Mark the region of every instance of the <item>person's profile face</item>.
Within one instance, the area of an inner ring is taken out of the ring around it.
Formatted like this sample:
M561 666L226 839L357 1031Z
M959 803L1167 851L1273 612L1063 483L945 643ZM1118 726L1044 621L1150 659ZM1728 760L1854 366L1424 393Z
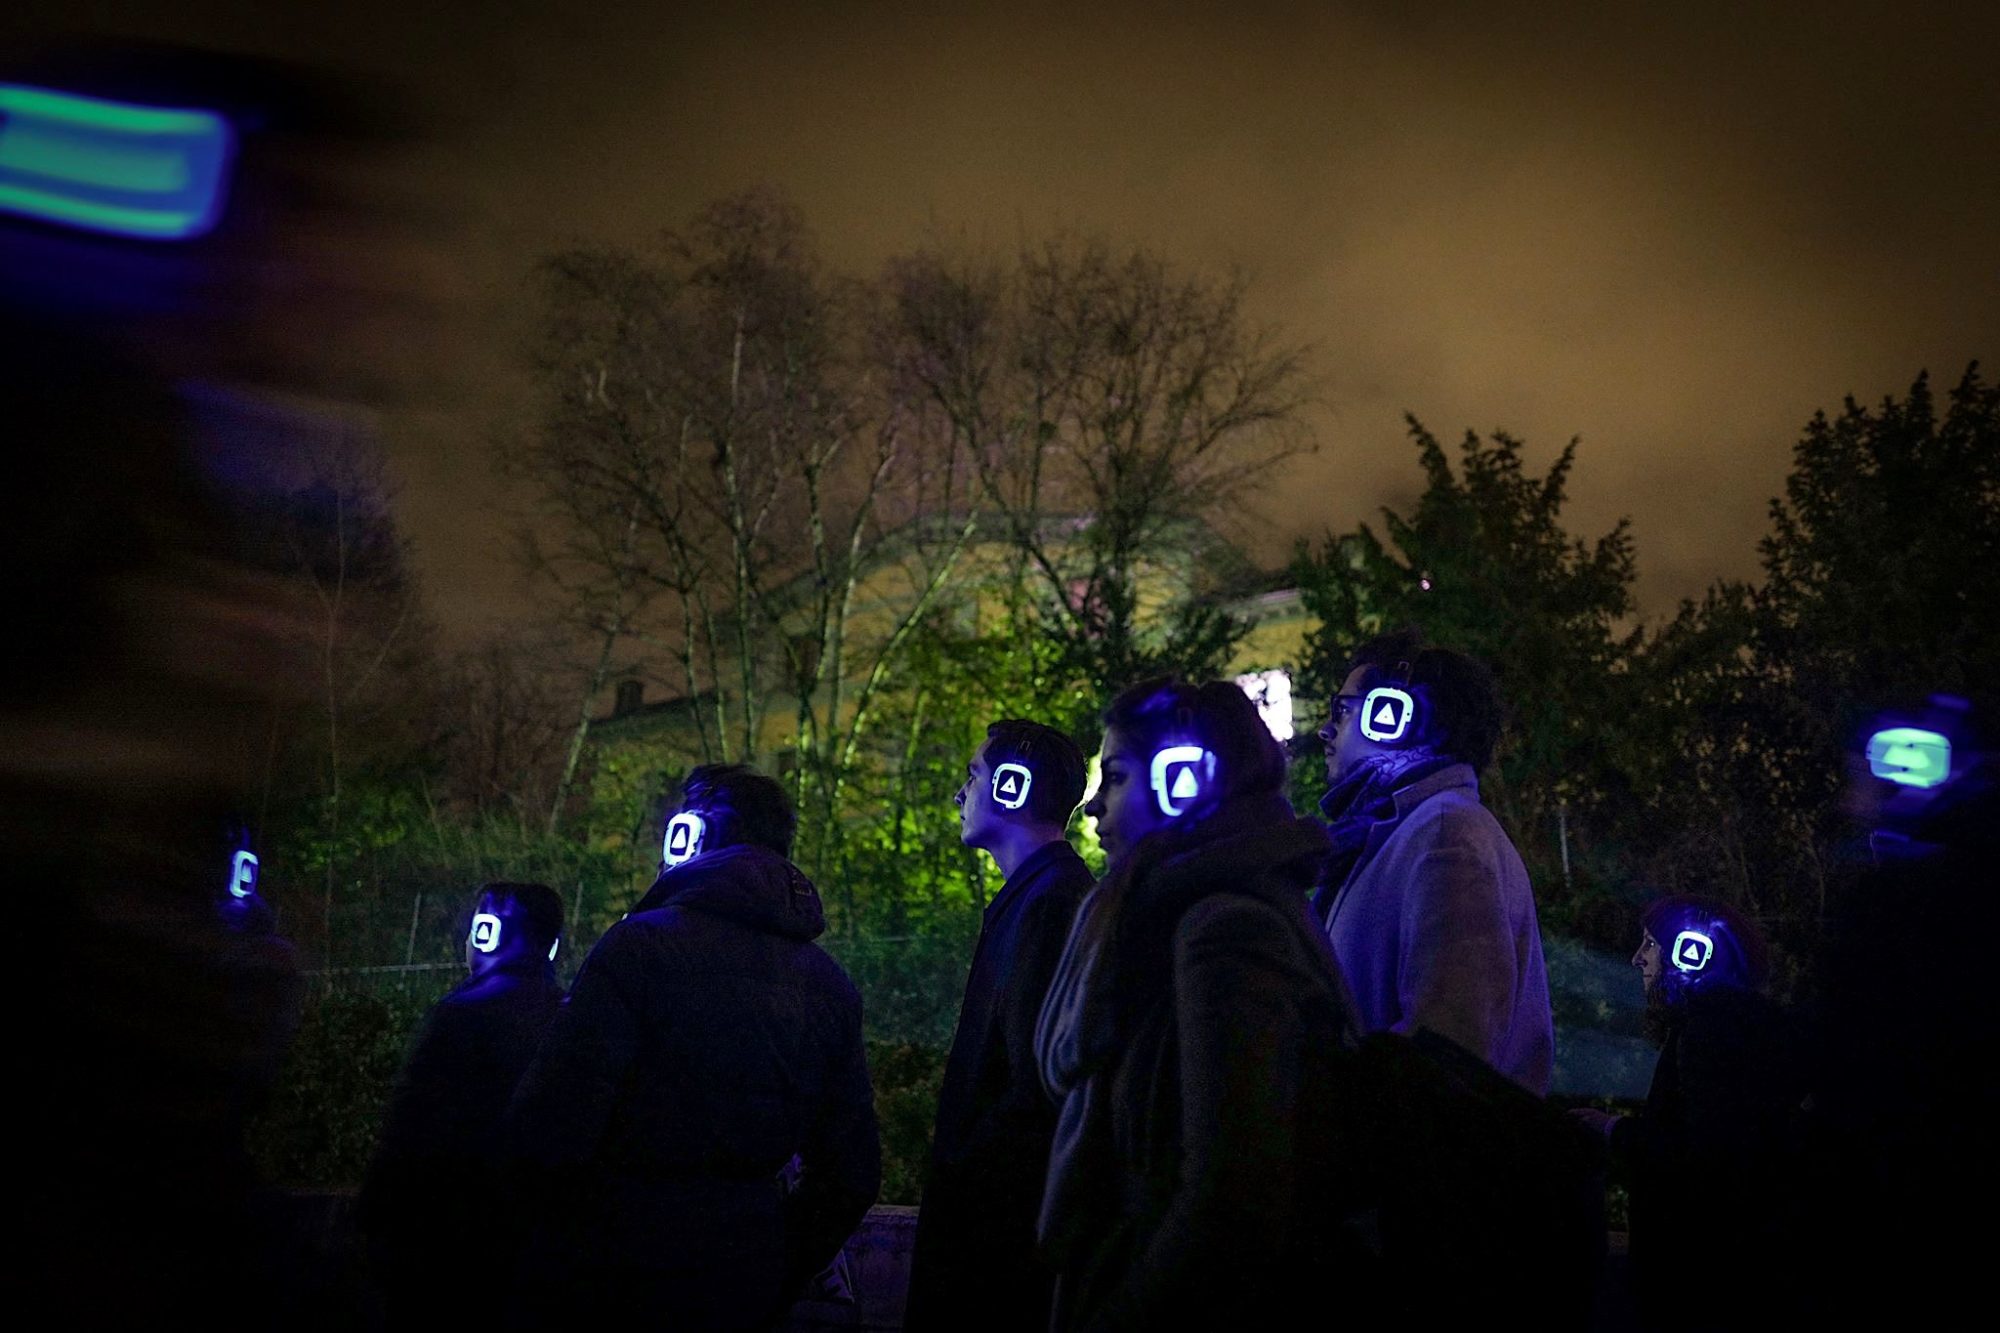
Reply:
M1004 816L992 795L992 767L987 752L989 742L982 742L967 766L967 778L953 799L959 810L962 844L976 848L988 848Z
M1150 784L1151 755L1140 750L1115 727L1107 731L1100 757L1100 778L1097 790L1085 807L1085 813L1096 820L1098 839L1109 861L1115 864L1148 834L1164 826L1168 821L1156 805Z
M1642 941L1632 957L1631 963L1641 970L1645 989L1649 995L1656 989L1662 973L1662 947L1650 932L1642 931Z
M1318 733L1324 746L1327 777L1330 783L1337 782L1362 760L1381 751L1382 747L1367 739L1360 729L1360 707L1366 692L1370 668L1357 666L1347 677L1331 703L1328 721Z

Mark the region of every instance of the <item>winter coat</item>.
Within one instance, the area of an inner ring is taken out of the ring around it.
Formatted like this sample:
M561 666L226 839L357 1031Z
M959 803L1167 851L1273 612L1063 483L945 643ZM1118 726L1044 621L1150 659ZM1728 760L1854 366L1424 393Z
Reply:
M1280 1326L1346 1283L1345 1200L1334 1196L1313 1164L1339 1151L1339 1070L1349 1028L1335 965L1306 911L1305 894L1327 845L1323 829L1271 798L1275 811L1244 820L1213 816L1191 847L1185 840L1152 859L1144 842L1086 901L1042 1015L1037 1044L1046 1085L1063 1099L1039 1228L1044 1253L1059 1271L1055 1329L1259 1328Z
M813 941L825 927L814 885L782 856L743 844L703 856L663 875L663 906L633 914L611 928L593 950L512 1107L510 1128L525 1187L544 1208L529 1266L543 1265L554 1297L550 1317L630 1316L701 1328L766 1327L780 1315L808 1276L830 1263L878 1193L881 1154L862 1039L860 998L848 976Z
M1393 815L1376 822L1344 883L1324 891L1316 905L1366 1030L1409 1034L1424 1027L1452 1040L1539 1096L1547 1093L1553 1064L1553 1023L1535 905L1526 870L1506 834L1480 801L1472 767L1458 763L1430 774L1393 793Z
M1034 1253L1035 1227L1056 1116L1042 1089L1033 1051L1036 1020L1079 903L1094 883L1086 864L1066 841L1056 841L1029 855L987 906L940 1092L929 1175L919 1215L905 1328L1017 1330L1046 1327L1054 1279Z
M1714 987L1691 992L1673 1012L1643 1114L1618 1120L1611 1137L1611 1151L1630 1171L1630 1245L1642 1323L1646 1328L1720 1329L1778 1327L1796 1307L1790 1248L1802 1220L1788 1210L1800 1193L1792 1150L1807 1078L1796 1033L1784 1012L1760 994L1736 988Z
M547 960L529 957L466 981L438 1001L426 1015L395 1086L361 1200L362 1223L371 1237L398 1326L419 1326L441 1316L473 1317L467 1301L477 1302L483 1288L463 1282L467 1266L514 1244L500 1169L503 1118L516 1088L562 1003L562 991Z

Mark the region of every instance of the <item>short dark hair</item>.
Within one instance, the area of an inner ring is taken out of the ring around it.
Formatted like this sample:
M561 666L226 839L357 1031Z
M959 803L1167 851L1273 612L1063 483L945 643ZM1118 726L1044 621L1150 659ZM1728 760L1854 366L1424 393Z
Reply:
M552 888L541 883L497 881L484 884L481 889L482 896L498 901L511 900L525 932L538 949L544 952L561 937L565 922L565 909L559 894Z
M1106 729L1115 728L1146 749L1154 750L1185 734L1215 756L1219 772L1218 791L1222 798L1248 793L1281 791L1286 777L1286 756L1245 691L1231 681L1219 680L1197 685L1169 676L1142 681L1117 694L1101 717Z
M985 752L990 767L1003 761L1024 764L1033 776L1025 809L1034 819L1046 823L1064 824L1082 801L1087 784L1087 764L1081 748L1064 733L1043 724L1023 719L1004 719L988 725Z
M712 851L735 845L753 844L789 858L797 829L797 815L781 783L745 764L715 764L694 767L683 784L682 807L701 811L707 826L702 849Z
M1451 649L1426 645L1419 630L1407 628L1373 637L1357 648L1348 669L1369 668L1372 678L1379 672L1385 682L1406 662L1410 669L1409 682L1429 705L1431 744L1440 752L1467 763L1478 773L1490 763L1504 725L1505 709L1492 669L1478 659Z

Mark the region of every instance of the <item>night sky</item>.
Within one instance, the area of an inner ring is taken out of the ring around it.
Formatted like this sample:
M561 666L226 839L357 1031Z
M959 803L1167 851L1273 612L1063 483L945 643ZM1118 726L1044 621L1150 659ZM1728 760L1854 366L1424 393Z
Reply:
M735 4L686 15L665 4L350 3L326 6L15 1L8 8L49 30L164 40L307 61L393 86L425 129L418 143L355 165L355 186L424 221L356 238L392 290L423 293L424 318L347 321L345 354L393 366L404 387L380 418L438 620L454 635L476 633L522 607L520 579L501 553L508 508L485 462L490 440L524 420L530 264L547 249L585 238L639 244L725 191L771 183L801 204L833 264L859 271L932 236L996 249L1064 227L1142 243L1192 267L1242 266L1253 278L1253 314L1316 348L1326 404L1312 418L1320 447L1272 490L1253 553L1275 562L1291 541L1414 499L1416 473L1400 417L1412 410L1441 435L1502 427L1526 438L1538 463L1581 434L1570 526L1587 537L1630 515L1639 545L1642 611L1657 617L1719 575L1747 575L1799 428L1815 408L1904 390L1920 367L1948 386L1976 356L2000 374L2000 19L1995 5L1884 5L1666 6L1649 18L1594 4L1025 5Z

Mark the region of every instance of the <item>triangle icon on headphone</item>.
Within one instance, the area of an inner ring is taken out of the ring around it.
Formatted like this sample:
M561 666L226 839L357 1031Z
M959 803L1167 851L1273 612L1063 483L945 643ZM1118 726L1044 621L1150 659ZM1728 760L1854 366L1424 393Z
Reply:
M1184 767L1172 785L1171 796L1176 801L1190 799L1198 795L1198 786L1191 767Z
M1374 725L1379 728L1392 729L1397 725L1398 719L1396 711L1390 701L1384 700L1374 720Z
M1018 779L1010 774L1003 781L999 790L1004 796L1015 796L1018 792Z
M1698 965L1702 958L1701 950L1697 942L1690 939L1683 948L1682 959L1691 965Z

